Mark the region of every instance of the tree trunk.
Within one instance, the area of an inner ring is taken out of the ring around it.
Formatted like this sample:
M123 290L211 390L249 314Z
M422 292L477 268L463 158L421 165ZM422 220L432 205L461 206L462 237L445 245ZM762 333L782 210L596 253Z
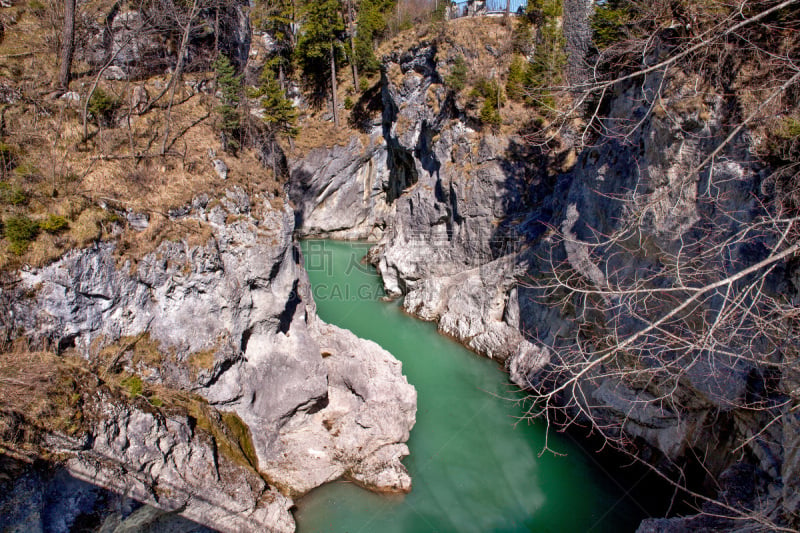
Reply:
M165 152L170 130L171 113L176 87L181 79L184 66L184 61L194 20L199 11L198 0L194 0L190 12L188 20L185 27L178 53L178 57L176 67L168 85L169 89L169 101L167 107L165 119L165 130L161 145L160 152L162 156Z
M60 89L68 92L71 73L71 65L73 57L76 11L76 0L65 0L65 10L62 39L61 62L58 84Z
M352 3L353 0L348 0L347 5L348 5L349 25L349 30L351 53L351 61L354 84L354 88L357 92L359 88L358 69L356 63L356 53L354 41L354 36L355 24L353 16Z
M332 101L333 114L334 124L337 129L339 126L338 108L337 95L336 67L335 58L335 49L332 41L330 44L331 68L331 79Z

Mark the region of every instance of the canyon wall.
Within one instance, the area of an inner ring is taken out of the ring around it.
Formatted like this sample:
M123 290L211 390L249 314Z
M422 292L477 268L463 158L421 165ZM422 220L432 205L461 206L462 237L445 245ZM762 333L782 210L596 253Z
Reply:
M382 80L382 117L371 128L369 147L354 141L350 146L317 151L294 164L290 194L300 212L298 231L303 235L367 239L375 243L368 256L381 275L387 294L402 298L407 312L438 323L439 330L482 354L505 363L512 381L523 388L538 388L555 367L577 365L571 347L583 320L536 286L561 263L601 287L608 270L622 277L660 269L658 254L680 254L683 244L703 239L702 219L729 237L739 234L755 221L760 208L760 184L767 171L747 153L748 137L741 134L711 162L711 178L695 179L692 172L725 137L731 110L724 95L696 92L700 79L687 72L666 77L654 75L620 84L607 104L608 123L625 124L632 116L640 120L637 127L578 150L567 128L547 150L517 135L497 135L479 125L442 81L458 53L479 54L479 45L447 46L444 52L433 42L386 55ZM589 413L598 425L620 428L616 436L635 444L639 457L672 474L677 466L702 463L707 470L706 487L727 501L740 494L734 505L780 521L796 512L796 500L790 496L797 473L793 457L799 438L792 430L791 401L778 410L751 411L743 406L755 383L776 378L770 367L712 352L680 363L680 383L667 403L659 387L626 381L625 375L600 365L580 380L582 395L568 412L579 419ZM598 236L611 235L644 211L637 228L649 245L612 251L597 248ZM756 240L732 247L733 262L751 265L763 259L770 242ZM790 271L781 266L765 283L770 294L798 294ZM788 391L797 376L788 361L779 361L780 378ZM659 105L663 112L653 112L643 95L663 90ZM702 518L692 524L707 527L733 527L733 523ZM688 525L680 520L642 524L642 529ZM614 316L626 328L636 328L638 316ZM557 241L554 229L567 238ZM706 197L713 188L714 202ZM599 323L613 318L598 316Z
M171 212L171 222L188 232L176 240L167 240L136 262L120 258L113 243L100 243L90 249L76 250L47 267L22 271L15 291L4 295L15 319L14 330L42 347L82 356L106 379L117 374L140 376L144 383L201 397L209 417L234 413L246 426L254 453L248 466L225 461L212 440L193 431L198 417L171 416L151 407L143 412L99 393L91 399L93 417L81 442L68 449L67 469L75 477L94 482L161 509L174 510L202 524L219 528L293 530L289 498L343 476L376 491L407 492L412 482L400 460L409 453L405 444L415 420L416 392L401 373L401 364L378 345L318 320L299 250L293 240L293 213L286 208L274 208L265 197L252 201L241 189L234 188L223 199L196 198L192 205ZM155 347L148 356L141 356L135 347L140 341ZM144 231L149 223L147 218L130 214ZM168 393L162 410L169 414Z

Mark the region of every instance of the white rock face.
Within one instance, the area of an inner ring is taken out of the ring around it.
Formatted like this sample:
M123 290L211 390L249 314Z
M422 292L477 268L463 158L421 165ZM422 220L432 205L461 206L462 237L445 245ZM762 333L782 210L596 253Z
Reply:
M72 475L89 483L102 486L163 510L176 511L186 518L221 531L271 531L285 533L294 532L294 520L289 510L293 504L291 500L267 485L255 472L241 467L222 455L218 455L212 442L195 434L186 418L175 417L163 418L135 409L108 403L103 407L102 418L95 423L91 450L79 452L67 462L67 468Z
M250 428L260 471L287 495L300 495L323 483L345 476L378 491L408 492L411 480L399 460L409 453L405 443L415 422L416 392L402 374L400 363L377 345L317 320L309 284L298 249L292 241L293 212L275 210L264 200L261 218L252 216L249 196L233 187L216 207L209 207L208 198L197 198L192 208L178 211L174 217L198 222L211 232L206 244L166 241L136 264L117 267L112 244L73 252L48 267L22 273L21 290L28 290L34 297L16 300L14 314L30 339L51 339L61 350L74 346L88 358L97 357L100 347L124 337L135 337L147 332L165 354L161 363L134 361L125 353L118 365L150 381L193 391L221 410L234 411ZM199 352L212 353L211 364L199 365L194 358ZM123 462L129 459L112 448L108 452ZM135 434L140 417L126 430Z
M227 179L228 175L229 168L223 160L219 159L212 159L212 165L216 173L220 179L225 180Z
M298 230L305 236L323 236L342 239L358 239L376 241L382 236L384 224L394 209L387 203L384 191L389 181L389 171L387 167L387 150L382 138L377 131L371 134L369 146L363 146L358 138L354 137L349 146L313 150L302 160L293 165L292 171L293 179L290 185L290 193L302 223Z
M373 490L389 492L409 492L412 480L399 460L410 453L405 443L415 422L416 392L402 375L400 362L373 342L360 339L348 331L317 321L312 329L321 351L327 371L327 405L296 417L281 428L275 444L263 467L276 482L302 493L325 482L345 476Z

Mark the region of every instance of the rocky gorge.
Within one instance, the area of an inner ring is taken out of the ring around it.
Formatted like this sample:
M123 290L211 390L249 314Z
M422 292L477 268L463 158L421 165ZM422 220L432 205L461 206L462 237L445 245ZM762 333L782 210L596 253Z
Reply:
M500 136L476 127L443 84L444 75L469 44L432 42L386 56L381 87L382 112L368 127L369 142L354 140L349 145L315 150L293 166L290 196L298 208L298 229L301 235L373 241L369 259L378 269L388 294L403 298L404 310L424 320L437 321L439 331L506 365L512 381L523 389L559 388L553 370L582 364L571 349L581 325L574 311L564 310L536 281L564 264L600 288L609 275L619 278L662 268L648 249L602 247L597 237L615 235L638 208L640 237L663 254L679 253L679 247L694 238L699 220L711 220L727 239L747 231L759 212L758 188L767 172L755 159L736 152L754 141L742 136L712 161L713 183L688 177L721 142L728 111L723 96L686 89L700 81L685 73L632 80L617 88L606 109L610 122L642 117L634 131L581 150L568 129L551 150L531 145L521 136ZM798 375L791 357L778 361L779 376L755 359L742 360L711 352L690 361L679 360L681 377L667 403L663 389L602 367L579 377L580 399L561 398L567 415L597 428L617 428L612 435L632 442L640 458L667 473L700 467L706 471L692 482L737 508L786 524L796 513L796 398L790 393ZM644 521L640 531L682 531L700 528L748 530L754 522L734 522L701 514L696 517ZM782 382L781 391L770 402L782 405L777 410L751 411L744 403L754 384L770 375ZM769 293L797 296L793 270L781 268L768 281ZM762 259L767 241L736 243L733 253L747 265ZM659 94L665 114L651 113L641 94ZM629 330L639 319L615 316L594 316ZM712 188L719 201L710 206L702 194Z
M104 531L159 530L294 531L293 501L325 483L343 478L375 492L407 493L413 483L402 461L417 414L417 395L392 353L318 317L298 239L313 237L370 242L367 260L379 271L386 294L416 318L437 323L438 331L502 365L514 385L540 399L559 425L592 427L610 445L676 483L676 495L698 508L700 514L644 521L639 531L740 530L799 527L800 421L794 319L786 314L779 344L761 330L762 318L794 307L800 296L796 260L779 246L791 246L793 217L763 215L775 192L775 174L758 155L758 129L730 127L740 121L746 93L730 79L725 92L697 72L653 68L674 46L670 32L644 60L648 73L610 85L602 102L603 128L597 139L580 117L560 126L527 118L530 108L492 128L476 117L475 97L462 95L447 82L459 60L494 66L486 73L497 85L508 60L499 43L513 39L507 23L460 21L447 29L412 31L414 43L385 44L379 79L351 105L351 122L335 140L298 140L310 149L279 151L274 136L257 147L258 172L251 172L238 157L203 146L198 160L167 165L130 172L130 195L148 173L204 173L211 158L211 180L175 193L182 183L163 185L171 194L168 210L126 208L125 202L93 198L103 231L62 255L6 273L0 293L5 347L26 345L13 373L0 373L4 385L47 391L34 400L55 405L41 424L26 403L0 422L2 441L25 444L28 453L2 462L0 513L10 531L68 531L85 526ZM177 56L160 34L144 32L146 17L115 4L104 25L92 20L78 55L108 80L125 83L174 70ZM213 42L246 77L257 78L277 42L265 34L254 40L245 5L238 2L219 11L204 10L184 53L202 70ZM573 49L587 50L587 3L564 18L571 77L587 76ZM697 333L728 309L731 301L746 333L716 344L690 345ZM658 315L683 319L668 348L621 349L659 329ZM736 299L716 289L734 286L740 272L763 264L767 273ZM224 99L215 82L186 81L187 99ZM639 302L625 297L639 290L668 293L679 283L684 299ZM288 176L281 186L259 187L269 166L275 175L285 162ZM142 83L138 106L147 111L154 104ZM701 275L683 281L682 265L700 266ZM483 42L475 28L491 25L494 42ZM291 87L297 107L312 113L297 87ZM756 292L776 304L762 309L753 303ZM18 376L29 365L38 389ZM678 312L695 299L703 302L682 317ZM170 83L153 83L165 94Z

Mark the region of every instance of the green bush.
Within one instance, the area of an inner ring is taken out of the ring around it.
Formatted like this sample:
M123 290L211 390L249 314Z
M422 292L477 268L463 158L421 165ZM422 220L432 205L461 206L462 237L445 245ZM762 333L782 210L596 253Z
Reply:
M349 110L353 109L354 105L354 103L351 97L350 96L346 96L343 103L345 109Z
M468 69L465 59L459 55L455 60L449 74L445 77L444 81L446 85L456 92L462 91L466 85Z
M7 172L13 169L17 162L17 150L14 146L4 143L0 141L0 164Z
M5 237L10 241L9 250L16 255L23 255L31 242L35 239L39 232L39 226L36 222L25 216L12 216L5 221L4 230Z
M121 104L119 100L114 95L106 93L102 88L97 87L90 98L87 110L101 125L109 125L113 119L114 114L119 108Z
M40 175L40 171L33 163L29 162L23 162L18 165L13 171L14 175L24 179L34 177Z
M34 15L39 16L43 16L47 8L45 4L39 0L30 0L28 3L28 7Z
M506 92L509 98L516 101L523 101L526 96L526 87L530 85L529 72L529 63L521 55L515 55L509 67L506 86Z
M52 234L56 234L67 229L69 225L66 219L62 216L50 214L47 219L39 223L40 229L48 233Z
M543 18L551 18L561 17L563 14L563 8L561 0L529 0L526 8L526 12L529 18L540 20Z
M777 136L786 140L795 140L800 139L800 118L791 116L789 117L785 117L781 122L776 132Z
M7 205L21 206L27 204L28 200L28 195L21 187L4 182L0 182L0 203Z
M512 51L519 54L528 55L533 47L533 33L531 24L527 18L523 18L513 27L512 34Z
M140 377L135 375L133 375L121 381L121 385L126 389L129 395L133 397L141 395L143 391L143 383Z
M482 105L480 113L480 118L483 123L489 126L495 131L502 123L502 119L494 101L487 98Z
M591 19L591 26L593 33L593 40L596 47L601 50L619 42L626 38L625 25L629 23L632 16L621 0L609 0L601 4L597 4Z
M497 107L504 105L506 101L505 95L502 90L498 81L485 78L481 78L476 83L470 94L473 97L481 97L490 101Z

